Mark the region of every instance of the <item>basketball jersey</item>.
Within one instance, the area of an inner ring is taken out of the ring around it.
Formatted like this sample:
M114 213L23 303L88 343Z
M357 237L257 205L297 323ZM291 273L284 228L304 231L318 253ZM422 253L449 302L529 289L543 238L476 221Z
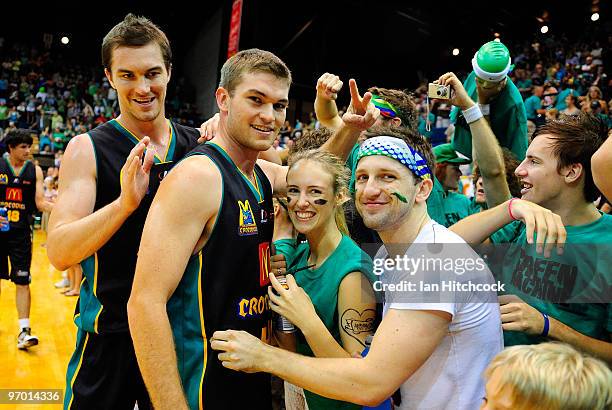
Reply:
M170 136L167 151L163 157L155 157L151 171L148 191L138 207L125 221L116 233L94 254L81 262L84 279L81 286L80 298L76 308L75 322L82 330L101 334L128 331L127 305L133 281L141 235L149 208L161 181L177 160L181 159L196 145L200 133L196 130L168 121ZM137 137L114 119L95 128L88 133L94 148L97 171L95 211L116 200L121 193L120 174L129 153L139 141Z
M0 159L0 207L7 208L10 225L10 229L29 229L32 221L32 216L37 210L35 202L36 180L36 169L34 164L29 160L24 163L19 173L15 172L8 158L4 157Z
M190 409L265 409L271 407L270 376L264 373L248 374L225 369L210 346L210 338L215 331L231 329L246 331L257 337L267 341L270 334L270 315L267 292L269 282L269 261L274 219L271 184L259 166L255 165L255 186L248 180L222 148L211 142L197 147L189 155L206 155L217 166L222 176L223 191L216 221L210 236L201 251L190 258L184 274L177 288L168 303L167 309L174 336L179 371Z

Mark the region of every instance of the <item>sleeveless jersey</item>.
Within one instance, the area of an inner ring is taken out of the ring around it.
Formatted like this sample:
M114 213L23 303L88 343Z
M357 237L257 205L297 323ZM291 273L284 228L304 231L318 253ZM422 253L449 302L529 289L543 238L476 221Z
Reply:
M244 330L267 341L270 331L268 299L270 243L272 239L274 218L271 186L266 176L259 166L255 166L255 186L241 172L222 148L210 142L197 147L188 155L205 155L211 159L222 175L223 193L215 225L203 249L191 257L179 285L168 303L167 309L174 336L179 371L190 409L265 409L271 407L270 376L264 373L248 374L229 370L223 367L217 357L217 352L211 351L209 339L215 331L231 329Z
M126 220L116 233L94 254L81 262L84 279L76 309L75 322L78 327L86 331L102 334L128 331L127 305L133 281L141 235L149 208L161 181L177 160L181 160L196 144L200 133L196 130L168 121L170 129L170 138L167 151L163 157L155 157L151 171L148 191L138 207ZM104 207L118 198L120 194L120 172L129 153L139 141L137 137L114 119L95 128L88 133L93 144L97 169L96 196L94 211Z
M0 207L7 208L10 225L10 229L29 229L32 221L32 216L37 210L35 202L36 180L36 169L34 164L29 160L24 163L19 173L15 172L8 158L4 157L0 159Z

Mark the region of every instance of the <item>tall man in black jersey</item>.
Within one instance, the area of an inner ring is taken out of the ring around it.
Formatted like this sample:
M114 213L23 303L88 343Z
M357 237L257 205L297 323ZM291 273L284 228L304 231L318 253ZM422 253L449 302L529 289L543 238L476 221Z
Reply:
M82 265L84 278L76 311L75 322L78 328L76 348L68 365L64 409L133 409L136 400L141 410L151 406L138 368L129 331L126 308L133 279L139 241L146 216L160 182L172 166L197 144L198 131L170 121L165 117L164 103L171 72L171 49L166 35L150 21L130 14L107 34L102 43L102 62L110 85L117 90L121 114L117 118L73 139L66 149L59 177L59 193L56 206L49 223L48 254L50 260L57 268L64 269L77 263Z
M265 340L270 336L267 290L269 283L269 262L273 223L272 194L284 195L288 168L257 159L260 153L270 148L285 119L291 75L285 64L271 52L252 49L239 52L224 64L216 97L220 112L219 131L211 142L199 146L166 177L152 205L143 231L133 288L128 307L131 334L142 374L156 409L249 409L265 409L271 406L269 376L237 374L223 368L210 348L209 338L215 330L237 327ZM371 95L359 96L355 83L351 81L352 106L341 127L322 148L346 158L362 130L373 124L379 112L370 102Z
M8 145L9 157L0 157L0 208L7 208L7 218L0 217L0 225L9 225L9 230L5 232L0 229L0 279L11 280L16 286L16 303L20 330L17 340L17 348L24 350L38 344L38 338L31 334L29 314L30 314L31 297L29 285L31 281L32 235L31 227L32 217L37 208L42 211L50 212L54 205L44 199L43 174L41 168L30 161L30 148L33 141L28 130L18 129L9 132L3 141ZM9 258L11 267L9 273L8 264Z

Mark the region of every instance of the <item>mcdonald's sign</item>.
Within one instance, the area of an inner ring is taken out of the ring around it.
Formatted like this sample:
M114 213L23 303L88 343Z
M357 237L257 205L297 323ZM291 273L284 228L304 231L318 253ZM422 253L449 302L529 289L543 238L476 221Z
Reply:
M22 197L22 189L20 188L7 188L6 191L6 200L9 201L18 202L22 202L23 198Z

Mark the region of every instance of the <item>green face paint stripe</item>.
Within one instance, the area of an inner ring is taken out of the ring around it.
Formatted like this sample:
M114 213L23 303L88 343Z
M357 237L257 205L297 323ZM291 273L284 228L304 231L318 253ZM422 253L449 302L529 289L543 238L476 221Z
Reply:
M397 192L393 192L392 195L396 196L401 202L408 203L407 199L404 196Z

